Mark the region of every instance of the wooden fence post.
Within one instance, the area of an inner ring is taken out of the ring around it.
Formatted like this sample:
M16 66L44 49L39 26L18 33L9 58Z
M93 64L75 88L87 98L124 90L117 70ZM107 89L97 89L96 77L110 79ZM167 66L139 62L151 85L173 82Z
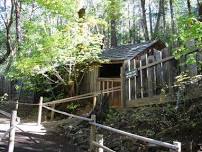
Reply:
M90 152L93 152L94 150L93 141L97 140L96 139L96 126L92 125L91 124L90 135ZM91 120L92 118L93 122L96 122L96 115L91 115Z
M40 97L39 105L38 112L38 116L37 125L39 126L41 123L42 111L43 101L43 97Z
M178 147L178 149L174 152L181 152L181 142L177 142L175 141L172 143Z
M14 147L15 133L16 128L14 127L16 126L17 112L15 109L14 111L12 111L11 119L10 126L12 129L10 130L9 137L9 141L8 152L13 152L14 151Z
M95 108L97 103L97 99L96 94L93 98L93 111Z
M17 99L16 104L15 110L18 110L19 104L18 100Z
M96 137L96 142L101 145L103 146L104 140L103 139L103 135L102 134L98 134ZM97 147L97 152L104 152L104 149L100 147L98 149Z
M125 71L126 62L124 62L121 68L121 101L122 107L126 107L126 103L127 105L126 100L126 88L125 90L126 86L126 82ZM112 86L113 88L113 84L112 82Z
M170 152L181 152L182 150L181 146L181 142L174 141L173 144L177 146L179 148L176 150L170 150Z
M50 120L52 121L54 118L55 112L53 111L51 111L51 116ZM52 108L55 109L55 104L54 105L53 103Z

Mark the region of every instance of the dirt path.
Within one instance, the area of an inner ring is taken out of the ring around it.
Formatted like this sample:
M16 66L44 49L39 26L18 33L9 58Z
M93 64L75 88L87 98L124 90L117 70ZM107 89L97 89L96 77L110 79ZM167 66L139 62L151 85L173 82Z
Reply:
M80 152L73 146L68 144L68 141L61 135L56 134L52 131L48 130L43 126L39 126L39 127L34 123L24 123L19 125L19 127L16 131L15 146L15 152ZM9 121L8 119L0 118L0 137L9 127ZM6 139L0 142L0 151L2 152L6 152L7 150L7 144L8 138L6 138Z

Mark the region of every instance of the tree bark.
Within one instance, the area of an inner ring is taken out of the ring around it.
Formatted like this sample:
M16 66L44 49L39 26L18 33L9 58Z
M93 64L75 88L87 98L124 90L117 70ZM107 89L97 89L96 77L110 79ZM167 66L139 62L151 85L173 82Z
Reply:
M117 45L117 41L116 28L116 21L115 20L111 20L111 47L116 47Z
M202 23L202 2L199 2L198 11L199 17L199 21L201 21Z
M187 0L187 4L188 10L189 15L191 15L191 5L190 0Z
M159 9L158 13L157 20L154 31L153 38L156 38L157 37L158 29L159 31L160 20L163 13L163 9L161 8L163 8L164 0L160 0L159 3Z
M15 9L16 23L16 38L17 44L19 47L20 43L21 34L20 27L20 2L17 0L16 0L15 5Z
M6 14L4 19L3 16L1 16L4 22L4 23L6 30L6 53L2 56L4 57L0 58L0 64L2 64L8 59L10 55L13 51L13 49L11 45L11 27L13 23L14 8L15 8L14 0L11 0L11 5L10 3L11 7L10 10L9 19L8 17L7 19L8 15L7 13ZM7 11L6 3L6 0L4 2L5 11L6 13Z
M145 40L149 40L148 27L147 26L146 13L145 4L145 0L141 0L141 2L142 14L143 20L144 34Z
M165 9L166 3L165 5L165 0L164 0L162 5L162 9L163 15L162 13L163 17L163 29L165 33L166 27L166 16Z
M150 1L149 6L149 14L150 28L150 34L152 38L153 33L153 29L152 16L151 3Z
M170 5L170 11L171 23L172 33L175 33L175 26L174 17L173 4L173 0L171 0L169 1Z

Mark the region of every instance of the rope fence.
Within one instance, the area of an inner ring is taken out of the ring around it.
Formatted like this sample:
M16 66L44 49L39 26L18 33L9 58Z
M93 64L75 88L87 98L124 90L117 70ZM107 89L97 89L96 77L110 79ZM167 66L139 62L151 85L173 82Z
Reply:
M40 99L39 107L39 111L38 124L39 126L41 122L41 117L43 107L44 108L51 111L67 116L81 120L86 121L90 124L90 150L91 152L95 151L96 148L98 152L103 152L104 150L108 152L115 152L115 151L103 145L103 136L97 135L96 134L96 129L99 128L103 129L129 137L133 139L139 140L148 143L153 144L159 146L163 146L161 147L167 148L173 151L174 152L181 152L181 143L179 142L173 142L173 144L168 143L145 137L137 135L124 131L107 126L97 123L96 122L96 117L95 115L91 115L91 118L83 117L84 116L79 116L65 112L57 110L53 108L46 106L48 104L44 103L43 102L43 98ZM82 99L87 97L83 96L82 98L80 97L79 99ZM50 101L49 104L51 103Z
M40 97L40 100L38 104L23 103L17 102L11 102L16 104L16 109L18 109L18 104L23 105L38 106L38 113L37 126L41 125L41 121L42 113L43 108L52 111L50 112L55 112L63 115L81 120L86 121L89 123L90 127L90 152L94 152L95 150L99 152L103 152L104 150L108 152L115 152L115 151L103 145L103 135L97 134L96 133L97 128L99 128L107 130L122 135L127 136L133 139L139 140L144 142L168 148L174 152L181 152L181 143L179 142L173 142L173 144L168 143L149 138L137 135L124 131L107 126L97 123L96 122L96 116L91 114L91 118L76 115L68 113L63 111L57 110L51 107L47 106L48 105L70 102L71 101L79 100L93 97L93 106L95 106L96 102L96 97L101 94L119 91L122 89L119 87L114 87L116 88L112 88L92 93L89 93L77 96L59 100L43 103L43 97ZM0 137L0 141L4 138L9 134L9 143L8 152L13 152L14 148L15 131L17 124L18 117L17 116L17 111L12 111L12 115L4 111L0 110L0 114L2 114L7 117L11 119L11 125L9 129Z
M77 100L85 99L95 97L93 96L97 96L103 94L114 92L120 91L121 89L120 85L119 87L115 87L108 89L107 89L100 91L88 93L76 96L63 99L53 101L44 103L44 105L48 105L55 104L65 103Z

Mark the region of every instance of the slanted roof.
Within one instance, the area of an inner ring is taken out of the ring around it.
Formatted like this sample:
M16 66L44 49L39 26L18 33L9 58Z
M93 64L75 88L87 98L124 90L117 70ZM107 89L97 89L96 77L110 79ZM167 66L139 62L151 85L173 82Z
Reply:
M147 42L136 44L124 45L113 48L106 49L102 52L101 57L105 59L108 59L112 61L121 61L134 58L135 57L141 53L145 53L143 52L146 51L150 48L154 48L158 50L160 50L166 47L164 43L162 41L158 40L154 40L154 41Z

